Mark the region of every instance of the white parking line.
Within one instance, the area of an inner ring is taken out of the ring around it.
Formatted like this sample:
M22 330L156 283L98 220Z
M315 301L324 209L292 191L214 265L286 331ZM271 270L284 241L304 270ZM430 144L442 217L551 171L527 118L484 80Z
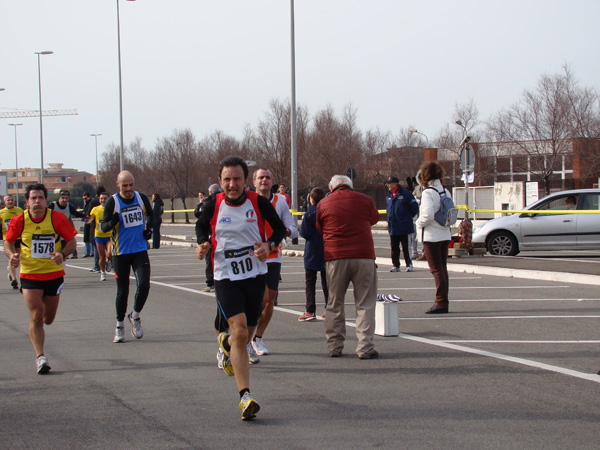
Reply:
M455 344L449 341L438 341L426 338L400 333L399 337L405 339L462 352L483 356L549 371L562 374L589 381L600 383L600 375L585 373L552 365L542 363L526 359L483 350L476 349L460 345ZM438 320L442 319L459 320L473 320L478 319L483 320L506 319L541 319L582 318L600 318L600 315L578 316L502 316L480 317L451 317L421 318L401 318L398 320ZM199 290L157 281L152 281L150 283L166 287L207 296L214 296L214 293L205 293ZM300 313L296 310L275 306L276 311L284 312L296 316ZM350 327L354 327L357 325L352 321L346 321L346 325ZM87 270L89 268L67 265L76 269Z
M453 343L486 343L515 344L600 344L600 340L567 340L563 341L553 340L443 340L440 342Z
M444 316L439 315L434 317L412 318L399 318L399 320L404 321L434 320L483 320L524 319L557 319L586 318L593 318L595 319L600 318L600 315L564 315L560 316L550 315L522 316L467 316L457 317L442 315Z

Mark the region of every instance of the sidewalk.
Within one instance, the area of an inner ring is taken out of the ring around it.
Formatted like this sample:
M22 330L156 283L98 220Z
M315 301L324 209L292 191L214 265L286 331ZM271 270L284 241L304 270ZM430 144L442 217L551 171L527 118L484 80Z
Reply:
M572 251L568 252L562 251L557 253L547 252L527 252L526 256L520 254L515 257L499 257L488 255L481 257L454 257L448 259L448 271L475 274L481 274L506 277L552 281L564 281L567 277L570 282L589 285L600 285L600 263L592 263L600 259L600 254L593 255L589 253ZM163 224L161 229L162 239L162 245L186 246L195 247L195 233L194 224ZM293 257L303 257L304 249L304 240L299 237L299 242L296 246L291 244L291 240L285 245L282 253L286 256ZM392 265L389 248L376 245L375 251L377 265ZM374 235L380 237L387 236L387 231L383 228L376 225L373 230ZM414 261L413 264L416 268L428 270L427 261Z

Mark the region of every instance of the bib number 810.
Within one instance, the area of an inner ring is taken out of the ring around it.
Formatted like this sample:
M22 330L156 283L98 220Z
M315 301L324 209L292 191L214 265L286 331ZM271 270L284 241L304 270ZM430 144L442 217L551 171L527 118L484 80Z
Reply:
M252 271L253 267L252 259L249 257L244 259L235 261L231 261L231 269L233 274L237 275L241 274L245 274Z

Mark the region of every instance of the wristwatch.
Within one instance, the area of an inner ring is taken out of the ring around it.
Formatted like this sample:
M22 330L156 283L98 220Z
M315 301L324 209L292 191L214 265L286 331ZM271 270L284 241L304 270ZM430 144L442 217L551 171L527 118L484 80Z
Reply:
M268 244L269 242L269 247L270 251L272 251L276 249L278 245L273 242L274 241L269 241Z

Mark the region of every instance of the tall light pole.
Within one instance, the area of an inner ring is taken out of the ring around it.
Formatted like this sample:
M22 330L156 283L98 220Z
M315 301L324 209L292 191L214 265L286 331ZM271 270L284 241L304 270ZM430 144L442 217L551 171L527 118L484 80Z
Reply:
M102 134L91 134L89 135L95 137L95 144L96 164L96 186L97 188L99 183L98 174L98 153L97 138L98 136L102 136Z
M429 148L428 137L423 133L419 131L413 127L410 127L409 130L409 132L417 134L419 134L425 137L426 141L426 145L428 149Z
M43 140L43 123L42 116L43 118L42 105L42 97L41 76L40 55L48 55L53 54L53 51L44 51L40 52L34 52L38 57L38 70L39 92L39 101L40 133L41 164L40 179L40 183L43 184L44 182L44 163Z
M291 112L290 116L291 124L291 191L292 197L291 201L293 210L298 211L298 194L297 171L297 122L295 74L295 30L294 7L294 0L290 0L290 5L291 59ZM297 216L294 216L295 220L297 220Z
M117 12L117 20L118 42L118 67L119 89L119 99L120 121L120 154L119 152L120 160L120 171L124 171L124 149L123 126L123 118L122 95L122 88L121 65L121 54L120 31L120 23L119 4L119 0L116 0ZM136 1L134 0L126 0L129 1Z
M465 220L469 219L468 218L469 212L469 173L465 172L463 167L463 171L465 178L465 203L466 207L465 214ZM456 120L455 123L463 129L464 135L460 145L461 149L461 154L462 156L462 151L466 151L469 139L466 127L461 120Z
M18 171L18 161L17 140L17 128L18 126L22 126L24 124L19 123L17 124L8 124L9 126L13 126L14 128L15 140L15 168L16 184L15 182L16 188L16 206L19 207L19 192Z

